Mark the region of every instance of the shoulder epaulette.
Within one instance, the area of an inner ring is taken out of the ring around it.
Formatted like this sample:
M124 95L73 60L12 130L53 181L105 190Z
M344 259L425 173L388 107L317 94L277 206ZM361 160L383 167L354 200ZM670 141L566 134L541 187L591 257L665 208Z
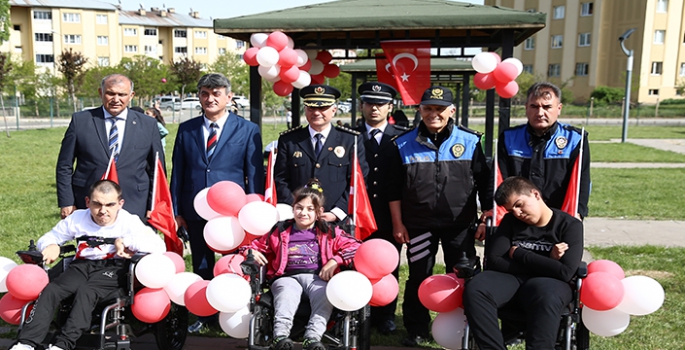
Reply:
M582 131L582 129L568 124L563 124L563 128L566 130L573 131L577 132L579 135Z
M351 129L343 126L335 125L334 126L335 128L340 131L349 133L355 135L360 135L360 132L356 130Z
M459 129L476 135L479 137L483 135L484 134L480 132L469 128L462 125L458 125Z
M399 125L395 125L397 124L391 126L395 127L394 128L400 131L407 131L411 130L411 128Z
M298 129L304 128L304 125L300 125L284 131L280 133L280 135L284 135L296 130L300 130Z
M410 129L407 128L407 129L403 131L403 132L392 137L391 140L392 141L394 142L396 139L412 131L413 129L414 128Z

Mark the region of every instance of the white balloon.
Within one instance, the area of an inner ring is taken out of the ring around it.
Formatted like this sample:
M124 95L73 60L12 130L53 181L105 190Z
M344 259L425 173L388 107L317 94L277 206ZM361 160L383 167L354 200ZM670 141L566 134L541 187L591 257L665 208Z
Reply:
M279 54L277 50L268 46L260 48L258 52L256 57L258 62L261 66L270 67L278 63L279 58Z
M504 60L502 61L505 62L509 62L515 65L517 69L518 73L518 75L517 76L521 74L523 71L523 66L521 61L517 58L512 57Z
M466 319L463 308L460 307L452 311L448 312L439 313L434 320L431 328L433 339L441 346L448 349L461 349L462 341L464 335L464 331L466 323Z
M250 300L251 294L251 289L249 284L246 280L239 276L234 274L222 274L213 278L209 283L206 290L206 296L209 304L217 310L221 312L234 313L247 306Z
M310 60L314 60L317 56L318 54L318 50L314 49L306 49L308 50L304 50ZM315 46L315 44L309 44L306 46Z
M8 292L6 284L6 278L8 274L14 267L18 266L14 261L8 258L4 257L0 257L0 293L4 293Z
M296 88L301 89L311 84L311 76L308 72L300 70L300 75L296 81L291 84Z
M195 273L189 272L181 272L176 274L175 274L171 280L164 288L165 291L171 300L173 302L181 306L185 306L184 296L187 289L194 283L203 279Z
M584 306L582 309L582 320L588 330L598 335L608 337L617 335L623 332L628 326L630 322L630 315L616 308L605 311L597 311Z
M621 281L624 287L624 296L621 302L616 308L626 313L633 315L645 315L650 314L658 310L664 302L665 294L663 287L655 279L645 276L631 276L625 278Z
M245 233L238 220L236 217L226 217L222 216L208 221L204 228L203 235L208 246L218 251L228 251L234 249L240 245L245 237Z
M176 267L173 261L166 255L154 253L144 256L136 265L135 270L135 274L140 283L147 287L154 289L164 288L168 284L169 284L176 273Z
M489 52L481 52L474 56L472 60L472 66L477 72L485 74L492 72L496 68L498 63L496 57Z
M295 53L296 52L298 56L298 60L297 61L296 66L299 67L303 66L309 59L307 54L304 50L300 49L295 49Z
M309 73L312 75L317 75L323 72L324 68L324 64L320 61L316 59L314 59L310 62L312 62L311 69L310 67Z
M195 209L199 216L208 221L214 218L221 216L221 215L212 209L209 205L206 197L210 187L207 187L199 192L195 197L193 203Z
M243 339L249 337L249 322L252 315L249 310L249 306L232 313L219 312L219 323L222 330L231 337L239 339Z
M268 34L264 33L255 33L251 35L250 41L253 47L261 48L266 45L266 41L268 37Z
M283 221L287 220L292 219L294 218L293 207L285 203L277 203L276 207L279 217L278 221Z
M272 78L263 78L267 81L273 83L277 82L281 80L280 76L276 76Z
M246 204L239 212L238 217L240 223L244 230L254 235L259 236L263 235L269 232L275 224L279 221L278 212L274 206L268 203L259 201L255 201Z
M279 78L280 70L280 66L276 64L277 65L269 66L270 67L264 66L259 66L258 69L259 75L268 80L270 79Z
M356 271L348 270L337 274L330 279L326 287L326 295L330 303L337 308L344 311L353 311L361 308L368 304L371 298L373 291L372 285L368 278Z
M291 49L294 49L295 44L293 39L289 36L287 36L288 42L286 46L287 47Z

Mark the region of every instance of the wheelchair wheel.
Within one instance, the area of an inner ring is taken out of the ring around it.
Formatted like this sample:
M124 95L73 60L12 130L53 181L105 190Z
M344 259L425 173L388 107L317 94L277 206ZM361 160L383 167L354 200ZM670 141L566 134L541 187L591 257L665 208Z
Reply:
M357 340L357 350L370 350L371 326L371 320L370 316L371 310L369 305L366 305L365 307L355 312L355 318L357 322L357 328L356 332Z
M576 341L575 348L577 350L588 350L589 348L590 336L589 331L586 327L582 321L578 321L575 333L575 337Z
M164 320L154 324L154 333L157 346L159 350L182 350L187 336L188 320L188 312L186 308L172 303L169 313Z

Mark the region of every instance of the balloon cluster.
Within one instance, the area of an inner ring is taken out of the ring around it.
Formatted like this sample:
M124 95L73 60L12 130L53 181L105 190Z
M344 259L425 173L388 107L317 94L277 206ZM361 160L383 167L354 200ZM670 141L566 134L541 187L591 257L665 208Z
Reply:
M433 322L431 331L435 341L442 346L449 349L457 349L461 347L461 342L465 325L466 319L463 308L463 302L464 280L458 277L453 272L448 274L432 275L425 279L419 287L418 295L421 303L428 309L439 313Z
M516 58L508 58L502 61L499 55L493 52L482 52L474 56L472 62L472 66L477 72L474 76L474 84L478 89L487 90L495 88L497 94L503 98L510 98L514 96L518 93L519 87L515 80L523 72L523 66L520 60Z
M30 264L18 265L10 259L5 257L0 257L0 293L9 292L0 299L0 317L9 324L18 325L21 319L21 312L24 305L36 300L49 281L46 271L39 266Z
M339 75L341 69L336 65L330 63L332 56L328 51L323 51L294 49L294 40L279 30L269 34L263 33L252 34L250 41L253 46L244 53L243 58L246 63L251 66L258 66L258 72L266 80L273 83L273 91L280 96L290 95L294 87L300 89L309 85L313 82L317 84L323 83L325 77L333 78Z
M589 331L601 336L612 336L622 333L628 326L630 322L630 315L646 315L654 312L660 308L664 301L665 294L662 286L655 280L646 276L634 276L626 277L622 268L614 262L607 260L596 260L588 265L588 275L583 281L580 293L580 299L583 304L582 315L583 322Z

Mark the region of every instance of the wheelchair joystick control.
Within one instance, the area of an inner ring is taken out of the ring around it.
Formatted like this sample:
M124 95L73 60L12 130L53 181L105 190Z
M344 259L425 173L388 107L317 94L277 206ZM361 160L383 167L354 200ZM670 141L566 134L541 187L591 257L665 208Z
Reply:
M462 252L462 256L453 267L453 270L459 278L468 279L472 278L475 274L479 273L481 269L480 258L477 256L472 258L468 258L466 252Z
M30 245L29 243L28 250L31 251L36 251L37 249L36 245L35 244L34 240L30 240Z

